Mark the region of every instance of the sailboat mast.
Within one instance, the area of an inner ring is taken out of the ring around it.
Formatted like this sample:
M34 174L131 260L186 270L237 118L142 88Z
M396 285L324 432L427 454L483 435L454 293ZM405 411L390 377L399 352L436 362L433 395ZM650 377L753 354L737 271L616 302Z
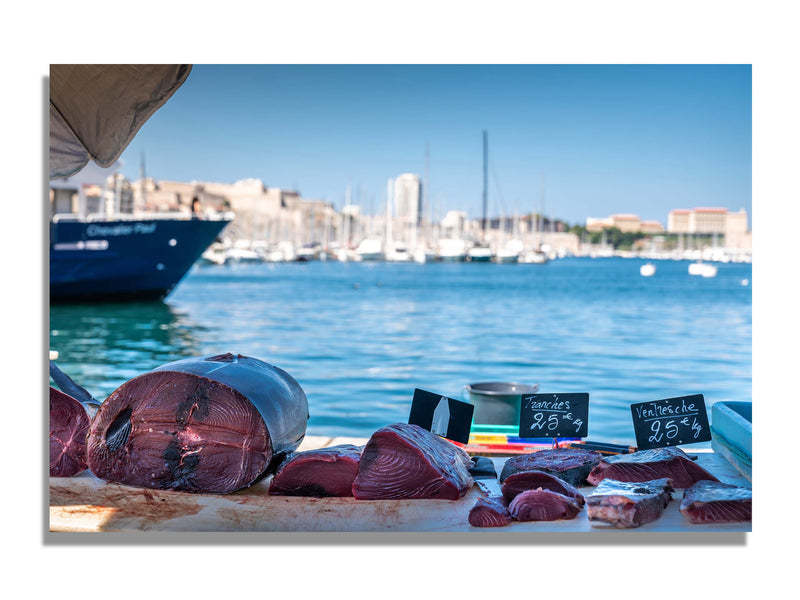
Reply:
M484 129L483 134L483 208L482 231L482 241L485 241L486 232L488 197L488 134Z

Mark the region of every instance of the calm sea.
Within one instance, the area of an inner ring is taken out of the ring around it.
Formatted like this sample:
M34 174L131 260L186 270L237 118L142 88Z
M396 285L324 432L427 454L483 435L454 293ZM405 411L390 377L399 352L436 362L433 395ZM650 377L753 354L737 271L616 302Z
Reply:
M614 258L565 258L545 264L352 263L320 262L195 267L164 302L92 305L55 305L50 308L50 349L59 351L59 366L100 400L128 379L177 358L232 352L255 357L285 369L300 382L310 401L309 435L366 437L385 424L407 420L415 387L461 399L466 384L489 381L538 383L542 392L589 392L589 438L624 443L635 443L629 406L634 403L702 392L708 407L719 401L752 401L752 277L750 264L720 264L716 278L690 276L686 261L657 261L657 274L644 278L638 272L643 260Z

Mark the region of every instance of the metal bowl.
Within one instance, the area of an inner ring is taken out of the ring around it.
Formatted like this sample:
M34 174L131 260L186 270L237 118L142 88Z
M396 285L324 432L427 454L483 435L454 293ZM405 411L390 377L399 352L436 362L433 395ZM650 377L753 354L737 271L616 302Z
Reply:
M537 383L532 385L512 382L483 382L479 383L468 384L465 388L471 402L475 406L473 420L475 424L509 425L519 426L521 399L523 395L537 394L539 387Z

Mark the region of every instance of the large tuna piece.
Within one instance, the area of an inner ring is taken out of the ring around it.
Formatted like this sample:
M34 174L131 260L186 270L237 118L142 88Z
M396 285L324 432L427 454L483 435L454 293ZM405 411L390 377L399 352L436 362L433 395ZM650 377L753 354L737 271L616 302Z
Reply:
M719 481L713 475L695 463L679 447L665 447L606 457L592 470L587 479L590 484L596 485L606 478L611 478L619 481L640 482L663 478L669 478L676 489L688 488L697 481L702 480Z
M752 521L752 489L713 481L701 480L685 490L680 506L680 511L692 524L740 522Z
M509 510L513 518L519 521L551 521L565 519L574 519L581 510L581 504L574 498L555 492L539 488L525 491L517 495L510 503Z
M84 471L87 467L86 454L86 439L90 425L90 421L86 408L76 399L50 386L49 391L49 457L50 463L49 472L50 476L59 477L70 477Z
M592 526L609 526L617 528L635 528L660 518L672 498L673 487L668 479L661 479L643 482L628 482L604 479L586 499L588 518Z
M513 473L536 470L551 474L576 487L585 484L587 475L600 461L602 456L599 452L568 448L556 448L552 449L546 449L531 453L513 457L507 460L501 472L500 479L501 484Z
M510 525L512 519L507 503L502 497L490 497L486 498L480 497L470 510L468 517L468 522L474 527L498 527Z
M365 446L360 460L358 473L353 483L353 495L358 500L429 498L456 500L463 496L474 482L468 470L472 463L467 453L447 440L416 425L397 423L380 428L374 432Z
M532 471L521 471L510 475L506 477L502 485L502 493L506 500L511 501L519 494L528 490L543 489L553 491L574 499L582 507L586 501L583 496L574 486L559 478L543 471L534 470Z
M362 448L351 444L343 444L290 454L280 466L270 484L269 493L275 495L329 497L341 497L352 496L352 485L357 472Z
M308 417L307 399L300 385L285 371L256 359L239 355L226 354L207 358L191 358L168 363L123 384L104 401L91 425L87 445L88 464L92 472L102 479L133 486L203 493L228 493L250 485L298 447L305 434Z

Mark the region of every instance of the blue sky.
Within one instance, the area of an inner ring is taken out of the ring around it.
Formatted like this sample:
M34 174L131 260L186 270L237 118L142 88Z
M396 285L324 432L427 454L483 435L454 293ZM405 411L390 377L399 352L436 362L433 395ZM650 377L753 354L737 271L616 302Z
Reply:
M464 210L473 218L481 215L483 180L482 131L489 132L489 214L538 211L542 181L546 214L573 223L617 213L634 213L666 224L669 209L705 206L745 209L751 217L752 110L751 67L745 65L196 65L183 87L145 125L122 156L126 176L137 179L141 154L145 155L147 175L163 180L232 182L249 177L261 178L268 187L295 188L306 198L326 199L341 208L349 183L352 202L360 201L366 213L383 211L387 179L409 171L424 177L426 144L429 150L429 191L435 217L450 209Z

